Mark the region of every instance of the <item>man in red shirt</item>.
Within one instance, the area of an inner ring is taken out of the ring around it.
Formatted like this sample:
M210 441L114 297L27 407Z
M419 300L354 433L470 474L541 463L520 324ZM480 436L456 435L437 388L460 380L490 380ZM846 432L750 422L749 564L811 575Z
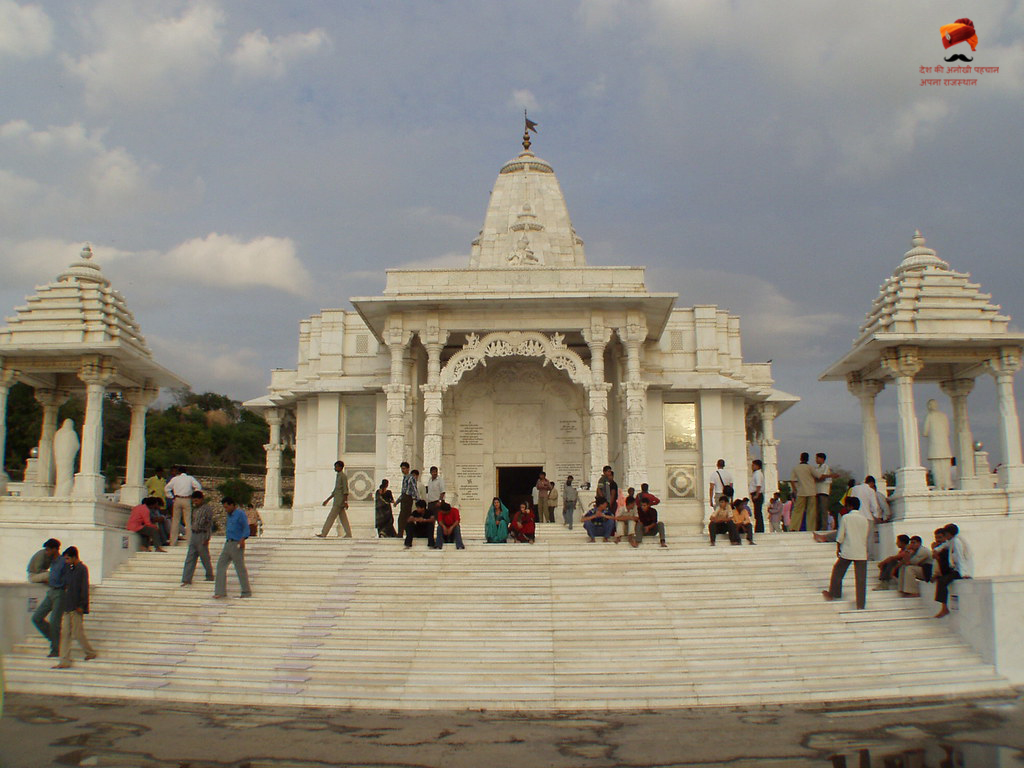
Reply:
M435 548L440 550L445 542L455 543L457 549L464 549L460 526L460 513L458 509L451 507L447 502L441 502L438 507L436 536L435 541Z
M146 543L143 551L150 551L154 546L157 552L166 552L160 545L159 533L158 529L151 519L150 510L158 507L158 500L154 497L148 497L132 509L126 526L128 530L139 534Z

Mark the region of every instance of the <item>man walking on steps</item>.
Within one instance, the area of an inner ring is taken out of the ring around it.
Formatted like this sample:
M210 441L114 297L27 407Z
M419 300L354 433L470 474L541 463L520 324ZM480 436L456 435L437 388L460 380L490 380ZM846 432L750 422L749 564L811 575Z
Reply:
M232 498L224 496L222 503L226 515L226 538L224 546L217 563L214 598L225 598L227 594L226 580L228 563L233 563L240 583L242 599L253 596L245 562L245 541L249 536L249 523L244 511L236 505Z
M398 519L397 532L399 536L403 536L407 522L412 513L414 503L419 497L418 480L419 472L410 472L410 464L404 460L400 465L402 480L399 499L400 509Z
M336 474L336 482L333 492L323 501L323 507L333 500L332 507L320 533L316 534L317 537L325 538L336 521L340 520L345 532L344 538L353 538L347 514L349 490L349 486L347 476L344 471L344 462L340 460L335 462L334 467Z
M59 656L61 625L63 614L62 606L68 566L65 557L60 554L60 541L50 538L44 545L44 551L48 552L52 558L47 574L47 592L33 614L31 619L33 624L50 643L49 657L55 658Z
M71 654L73 641L77 641L84 652L86 661L97 658L97 653L86 636L84 624L84 616L89 613L89 578L87 566L80 560L77 548L72 546L65 549L64 556L68 565L67 577L63 605L63 618L61 627L60 662L53 668L60 669L70 668L72 664Z
M214 575L209 550L209 543L212 531L213 513L212 502L204 502L204 494L200 491L195 491L192 497L193 512L191 534L182 574L181 587L191 584L198 559L202 561L207 581L214 581Z
M842 582L850 564L854 566L856 586L856 608L862 611L866 605L866 597L869 525L867 519L858 513L859 501L856 497L850 497L842 511L837 534L822 534L814 533L814 540L821 542L831 541L833 536L838 545L838 558L832 570L829 589L823 590L822 594L826 602L842 598Z

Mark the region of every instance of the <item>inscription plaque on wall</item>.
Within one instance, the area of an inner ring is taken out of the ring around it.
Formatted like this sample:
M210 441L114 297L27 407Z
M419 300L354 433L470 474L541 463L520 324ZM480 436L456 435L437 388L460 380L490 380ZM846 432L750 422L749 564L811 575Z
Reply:
M458 427L457 440L459 447L483 447L483 429L480 423L474 422L462 422Z
M479 464L457 464L455 468L455 488L457 495L457 503L463 515L477 507L482 507L481 496L482 498L483 466Z

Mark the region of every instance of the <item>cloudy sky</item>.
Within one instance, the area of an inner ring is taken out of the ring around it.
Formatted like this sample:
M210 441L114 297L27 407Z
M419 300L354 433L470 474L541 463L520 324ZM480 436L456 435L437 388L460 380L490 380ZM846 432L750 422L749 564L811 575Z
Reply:
M158 358L202 389L246 399L263 393L271 368L294 366L298 321L324 307L348 306L347 297L378 293L388 265L465 265L498 168L517 151L524 105L541 126L534 150L554 165L591 264L648 265L648 285L680 292L680 304L715 303L741 314L747 360L773 360L778 386L805 399L777 423L784 467L799 450L828 450L843 466L861 472L858 405L842 385L817 383L817 374L846 350L878 287L899 262L916 227L954 268L967 271L1017 320L1024 318L1022 251L1024 240L1024 7L1018 2L877 1L559 0L508 2L356 0L30 3L0 0L0 307L6 315L38 284L50 280L90 240L105 272L126 295ZM919 68L944 62L938 29L967 12L980 35L976 63L1001 67L974 87L921 87ZM991 380L985 380L971 399L977 437L999 453ZM895 465L894 395L888 389L879 399L886 467ZM937 390L921 385L918 407Z

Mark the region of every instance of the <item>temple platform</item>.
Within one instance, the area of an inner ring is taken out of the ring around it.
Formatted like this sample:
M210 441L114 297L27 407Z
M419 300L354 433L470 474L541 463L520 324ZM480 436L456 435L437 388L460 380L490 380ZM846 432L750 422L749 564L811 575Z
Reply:
M649 538L636 550L625 543L587 543L584 533L553 524L539 526L538 544L484 545L481 525L465 524L466 550L430 551L422 539L406 551L399 540L376 540L359 528L353 540L258 538L246 548L254 598L241 600L233 570L229 572L229 599L215 600L200 568L193 586L179 587L184 546L165 553L138 553L95 589L86 628L100 658L85 663L78 648L72 670L54 670L43 639L33 632L5 660L7 690L105 698L384 709L610 710L895 699L903 702L1012 692L1011 684L942 621L932 620L933 602L901 598L894 592L869 592L866 611L853 609L853 572L848 574L844 600L827 603L820 598L835 557L834 547L814 543L807 534L761 534L757 546L732 546L722 537L713 549L703 537L670 537L668 550Z

